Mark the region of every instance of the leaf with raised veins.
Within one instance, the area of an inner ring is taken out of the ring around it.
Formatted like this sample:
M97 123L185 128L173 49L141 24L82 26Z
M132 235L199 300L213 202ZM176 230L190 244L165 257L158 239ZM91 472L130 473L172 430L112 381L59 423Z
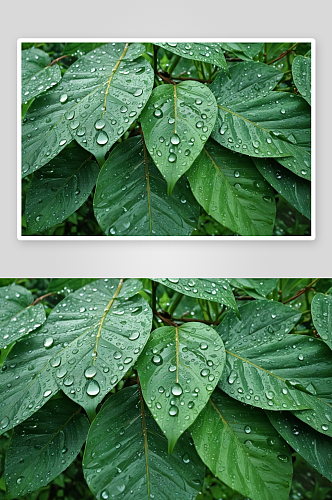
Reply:
M294 82L302 97L311 105L311 57L306 57L301 55L297 55L294 60L292 67L292 71Z
M43 93L57 84L61 79L61 72L59 66L56 64L51 65L51 60L48 54L37 48L33 47L21 52L21 77L22 81L21 90L21 94L22 103L24 103Z

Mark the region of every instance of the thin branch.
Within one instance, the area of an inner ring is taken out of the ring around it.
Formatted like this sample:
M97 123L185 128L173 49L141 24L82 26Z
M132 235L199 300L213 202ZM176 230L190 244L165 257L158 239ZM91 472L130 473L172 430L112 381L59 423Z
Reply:
M65 55L58 58L54 60L50 63L48 67L52 66L53 65L60 60L67 57L71 57L71 54L67 54L69 55Z
M297 293L296 295L290 298L283 302L283 304L289 303L290 302L296 299L302 295L304 293L309 290L315 290L313 287L313 285L321 278L317 278L314 280L309 284L298 292Z
M160 72L157 72L157 75L161 78L168 83L170 83L174 85L176 85L176 81L175 83L170 77L167 77Z
M273 60L266 64L270 65L276 62L281 59L288 54L297 46L299 42L297 42L287 50L281 54L280 55L280 56Z
M38 302L44 299L49 296L53 295L57 295L57 292L51 292L36 299L32 304L33 305L37 304Z

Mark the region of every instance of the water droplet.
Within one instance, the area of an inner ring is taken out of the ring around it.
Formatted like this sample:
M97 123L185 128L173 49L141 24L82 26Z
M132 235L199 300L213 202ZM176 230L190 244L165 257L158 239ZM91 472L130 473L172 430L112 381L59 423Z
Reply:
M280 113L281 111L281 114L285 114L285 109L281 109Z
M129 109L125 106L121 106L120 108L120 112L122 113L126 113L128 110Z
M271 203L272 201L272 197L270 196L263 196L263 200L268 203Z
M251 432L251 427L247 425L248 426L245 426L244 430L246 434L252 433Z
M202 100L198 98L195 100L196 105L197 104L198 105L202 104Z
M105 500L107 500L109 497L108 491L107 490L103 490L101 494L101 497Z
M84 373L85 377L89 379L89 378L93 378L96 374L97 372L96 368L92 365L87 368Z
M73 120L70 124L70 128L73 130L76 130L79 126L80 124L78 119ZM84 135L84 131L83 134L81 135ZM79 135L78 132L77 135Z
M93 397L98 395L100 391L100 387L97 381L93 380L91 380L88 385L86 391L88 395Z
M68 98L68 95L66 94L62 94L60 98L60 103L65 104L63 103L67 102Z
M181 384L175 383L172 388L171 391L174 396L180 396L183 392L182 387L179 385Z
M65 115L66 119L70 120L74 118L75 114L75 111L73 110L68 111Z
M285 463L289 461L289 459L287 455L281 454L282 455L278 455L278 458L280 461Z
M152 114L157 118L161 118L163 117L163 113L161 109L155 109L154 113Z
M140 334L138 331L134 331L136 332L132 332L129 336L129 340L137 340L139 338Z
M183 462L187 464L188 462L189 464L190 460L188 453L186 453L182 458Z
M0 425L0 429L5 429L9 424L9 418L7 417L5 417L1 420Z
M181 203L185 204L187 200L186 201L186 196L184 195L182 195L180 199Z
M198 121L196 124L197 129L198 128L202 128L204 124L202 121Z
M237 372L233 370L232 370L228 378L228 382L229 384L233 384L237 378L238 376Z
M200 374L202 377L206 377L208 374L209 376L210 370L206 368L204 369L202 369L200 373Z
M17 484L20 484L24 479L24 477L23 476L19 476L16 481Z
M162 364L163 362L163 360L161 356L157 354L153 356L151 360L153 364L158 366Z
M180 143L180 139L178 135L175 133L171 136L171 140L170 138L172 144L174 145L178 145Z
M240 175L239 171L235 171L234 174L234 175L237 179Z
M44 397L47 397L51 395L52 393L52 391L50 390L48 390L44 392Z
M208 348L208 344L204 342L203 341L200 345L200 349L205 350Z
M105 120L101 119L100 119L95 122L95 128L98 130L100 130L104 128L106 124Z
M96 140L99 145L105 145L108 141L108 137L107 133L102 130L97 134L97 136Z
M221 135L225 135L224 134L228 128L228 125L224 122L221 126L219 130L219 132Z
M65 145L67 141L65 140L61 140L59 144L61 146Z
M329 427L327 426L329 425L323 424L322 426L322 430L325 431L327 431Z
M168 158L168 161L172 163L176 161L177 159L177 157L175 153L171 153Z
M298 358L301 362L304 358L303 354L299 354Z
M51 337L47 337L44 341L44 346L45 348L49 348L53 345L54 341L55 340Z
M133 95L136 97L140 96L141 94L142 96L143 90L141 89L137 89L134 93Z
M178 414L178 410L177 406L174 405L173 404L169 410L169 415L172 416L177 416Z

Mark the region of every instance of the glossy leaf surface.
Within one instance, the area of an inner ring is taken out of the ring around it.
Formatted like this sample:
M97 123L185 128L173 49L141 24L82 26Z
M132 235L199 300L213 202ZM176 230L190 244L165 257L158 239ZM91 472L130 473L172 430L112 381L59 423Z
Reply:
M77 290L87 284L96 280L96 278L51 278L49 284L48 288L48 292L56 292L69 293Z
M258 236L271 235L274 226L276 210L274 192L256 168L251 158L237 154L223 147L213 140L209 140L187 174L192 191L198 202L202 205L206 212L220 223L243 236L250 235Z
M259 52L263 50L263 43L253 43L222 43L223 49L230 52L234 54L234 56L238 57L244 60L252 60Z
M61 72L59 66L56 64L50 66L51 60L48 54L37 48L33 47L21 52L21 75L22 81L21 86L22 102L26 102L43 93L58 83L61 79Z
M198 82L193 81L189 82L182 82L176 85L166 84L155 88L149 101L142 113L142 127L147 148L155 164L166 179L168 187L168 194L171 194L172 190L182 174L188 170L202 149L213 129L217 114L217 108L214 96L207 86Z
M310 182L300 177L281 165L271 158L253 158L254 163L259 171L269 184L278 192L294 207L302 214L311 219L311 187Z
M288 500L292 477L292 467L291 456L288 446L277 433L262 410L239 403L221 391L216 389L209 401L191 428L195 446L200 456L212 472L231 488L254 500Z
M31 292L25 288L15 284L5 287L0 287L0 348L6 346L31 332L42 325L46 320L45 309L41 303L33 304L34 300Z
M233 278L231 281L231 285L242 289L251 296L259 299L264 297L264 298L276 288L278 284L278 278L261 278L263 279L255 278Z
M304 423L298 420L295 415L288 412L267 412L268 416L272 424L278 432L288 443L293 449L297 452L310 464L324 476L332 482L332 439L319 433Z
M165 434L168 440L168 449L171 454L179 437L193 422L206 404L220 377L224 367L225 359L225 353L224 346L214 329L201 323L195 322L179 327L162 327L154 330L143 352L138 361L138 372L145 401L158 424Z
M89 432L83 463L84 474L89 487L98 500L113 498L120 500L126 500L131 498L144 499L153 499L168 500L170 496L187 500L194 500L203 481L205 468L194 449L189 444L189 434L185 432L171 456L167 451L167 441L149 412L137 387L133 386L124 389L108 399L104 405L93 423Z
M98 48L82 57L68 68L60 84L45 95L35 100L23 121L22 135L23 177L41 167L60 152L72 138L101 161L106 153L138 117L152 91L153 79L152 68L146 60L140 57L144 50L144 46L140 44L111 43Z
M317 293L313 299L311 307L312 311L312 316L315 327L321 339L332 349L332 295L326 295L322 293Z
M17 498L46 485L67 468L76 457L85 441L89 427L89 422L86 416L80 412L80 407L70 401L62 399L50 401L33 416L15 428L6 459L6 482L9 499Z
M223 304L237 311L237 307L235 299L228 280L224 279L180 278L176 279L168 278L154 278L154 280L187 296L208 300Z
M26 200L26 212L27 226L30 234L42 231L55 225L60 223L77 210L86 200L90 194L97 180L99 172L99 168L96 162L92 160L92 155L83 149L74 147L64 150L46 165L34 173L33 177Z
M182 177L169 197L167 193L167 185L143 144L141 137L133 137L115 147L105 163L100 173L94 199L94 211L99 224L107 235L166 236L171 235L186 236L192 233L199 216L199 206L192 194L187 181Z
M311 58L298 55L294 59L292 67L293 78L296 86L303 98L311 105Z

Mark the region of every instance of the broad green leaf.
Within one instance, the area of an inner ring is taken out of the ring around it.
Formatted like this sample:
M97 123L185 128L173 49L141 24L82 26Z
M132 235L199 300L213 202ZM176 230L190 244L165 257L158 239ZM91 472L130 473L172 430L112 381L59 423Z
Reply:
M280 193L287 201L301 213L310 219L311 217L311 187L310 182L296 175L288 169L283 167L271 158L252 158L257 168L262 175L276 191Z
M332 295L324 295L323 293L319 293L314 296L311 306L313 323L321 339L332 349Z
M311 58L299 55L294 58L292 67L292 71L294 82L297 88L304 99L311 105Z
M58 83L61 79L61 72L59 66L56 64L50 66L51 60L48 54L41 50L34 47L21 51L21 72L22 84L21 88L22 102L26 102L43 93Z
M204 279L200 278L181 278L177 279L167 278L152 278L156 281L183 294L191 297L213 301L223 304L237 311L237 305L228 279L214 279L208 278Z
M310 409L319 403L318 398L313 395L319 392L326 395L332 382L332 363L329 349L320 341L303 335L289 334L301 317L301 313L280 303L271 301L254 301L240 307L241 322L231 310L217 329L223 340L227 354L225 371L219 383L219 387L232 397L248 404L270 410L293 410Z
M104 397L122 378L127 371L133 366L146 343L150 333L152 321L152 312L146 301L137 294L142 287L142 283L135 279L125 280L107 279L96 281L87 285L68 296L54 308L40 334L49 344L56 343L59 347L51 362L53 376L59 387L73 400L84 407L87 412L93 412Z
M98 500L106 500L112 498L117 500L138 499L150 499L167 500L171 498L178 498L182 500L194 500L203 483L205 468L190 442L188 431L181 437L172 455L167 454L167 440L152 417L137 386L131 386L124 389L109 397L94 421L90 429L83 459L83 472L88 485L92 492Z
M220 72L210 87L217 100L218 114L212 137L222 145L232 150L255 157L276 157L280 158L289 157L281 161L283 165L301 177L310 179L310 107L302 98L293 94L282 92L270 92L276 85L282 76L281 72L262 63L254 62L242 62L232 66L230 80Z
M275 428L278 432L288 443L293 449L301 455L304 459L324 476L332 482L332 439L319 433L304 423L298 420L295 416L288 412L267 412L268 417Z
M217 388L191 428L194 443L200 457L213 473L229 486L244 495L249 497L253 500L288 500L292 479L292 464L290 451L287 445L274 429L263 411L240 403L229 397Z
M97 180L99 168L95 161L92 160L92 155L82 148L75 147L64 150L46 165L34 173L26 199L26 217L28 230L30 234L45 230L63 221L78 209L86 200L90 194Z
M252 60L259 52L263 50L263 43L254 43L248 42L250 43L222 43L222 48L227 51L232 52L235 56L245 60Z
M96 278L51 278L48 288L48 292L70 293L77 290L87 284L96 280Z
M23 177L41 167L58 154L72 138L95 156L101 162L105 154L137 118L151 94L153 83L153 72L149 63L141 55L146 48L141 44L110 43L98 48L82 57L69 67L60 84L42 97L35 99L23 121L22 135Z
M65 44L63 51L65 55L71 54L73 56L77 56L79 57L86 54L99 47L104 45L104 43L90 42L92 43L78 42L70 42Z
M76 457L85 441L89 427L89 422L86 416L80 412L81 408L69 400L58 399L50 401L33 416L15 428L6 458L6 482L9 500L38 489L47 484L65 470Z
M103 166L99 176L94 198L94 210L97 221L107 235L162 236L187 236L192 233L199 216L199 206L192 194L187 181L182 177L178 182L171 195L167 197L167 186L164 179L154 164L144 145L141 137L133 137L123 142L114 148Z
M242 289L249 295L255 298L259 299L263 297L266 298L268 294L272 292L276 288L278 284L278 278L233 278L231 281L231 285Z
M206 212L223 225L242 235L258 236L271 235L274 227L276 208L274 192L256 168L251 158L233 152L210 139L207 143L187 174L192 191L197 200L203 207Z
M155 88L149 101L142 113L142 127L147 148L152 157L154 162L167 181L168 187L168 194L171 194L172 190L182 174L188 170L202 149L213 129L217 114L217 108L215 99L208 87L198 82L192 81L190 82L182 82L176 85L166 84Z
M222 373L225 361L225 353L224 346L214 329L202 323L195 322L179 327L162 327L154 330L143 352L138 361L138 372L144 398L153 416L168 439L168 449L171 454L178 439L193 422L206 404Z
M173 53L187 59L195 60L213 64L224 70L229 74L228 68L223 51L223 44L218 42L209 43L167 42L160 43L156 43L156 45L160 46Z
M45 310L41 302L33 306L34 299L31 292L25 288L15 284L6 287L0 288L0 349L8 345L19 338L23 337L42 325L46 320Z

